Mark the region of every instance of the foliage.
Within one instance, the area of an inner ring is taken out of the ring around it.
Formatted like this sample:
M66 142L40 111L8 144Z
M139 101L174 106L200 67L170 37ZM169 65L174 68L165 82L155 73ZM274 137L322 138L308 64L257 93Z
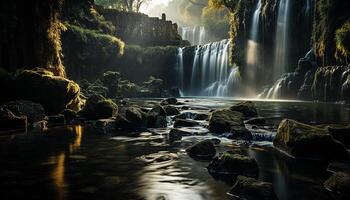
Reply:
M218 8L214 6L211 5L213 1L209 1L209 6L207 6L203 9L202 18L202 22L206 29L207 30L218 38L227 38L227 33L228 35L230 25L229 22L228 10L226 8L222 6Z
M107 67L113 66L117 59L123 55L124 51L124 43L119 39L113 36L101 33L97 31L82 28L74 25L66 24L67 28L63 35L63 48L65 65L70 66L67 70L69 74L81 74L83 69L85 74L91 73L91 75L96 77L96 74L102 74L103 70L102 66ZM97 69L102 68L99 70Z
M335 36L336 48L336 52L335 57L339 60L344 60L347 64L347 58L350 53L350 21L348 21L340 28L336 30Z
M142 5L152 0L96 0L96 4L101 5L107 8L111 8L126 11L130 11L139 12Z

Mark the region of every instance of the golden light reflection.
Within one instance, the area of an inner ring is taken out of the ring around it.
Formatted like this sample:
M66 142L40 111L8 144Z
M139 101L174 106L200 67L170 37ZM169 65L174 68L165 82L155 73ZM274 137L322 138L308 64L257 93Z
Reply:
M70 144L70 153L72 153L78 149L81 145L82 136L83 128L83 127L79 125L77 126L72 127L72 130L75 134L75 138L72 144Z
M53 170L52 174L52 178L57 190L57 200L61 200L65 198L66 191L64 174L65 168L64 164L65 162L65 154L66 153L62 152L57 156L54 156L50 158L51 163L52 161L56 163L56 165Z

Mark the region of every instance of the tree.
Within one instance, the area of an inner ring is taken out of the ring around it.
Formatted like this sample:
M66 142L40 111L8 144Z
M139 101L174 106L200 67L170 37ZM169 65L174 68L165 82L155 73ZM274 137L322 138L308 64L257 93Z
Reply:
M98 4L108 8L110 8L127 11L139 12L142 5L143 5L151 1L152 0L96 0L96 4Z

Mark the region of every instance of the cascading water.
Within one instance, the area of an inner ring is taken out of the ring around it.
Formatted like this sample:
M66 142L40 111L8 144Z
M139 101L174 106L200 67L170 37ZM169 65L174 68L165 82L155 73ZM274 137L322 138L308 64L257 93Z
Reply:
M191 87L188 93L189 95L210 96L215 96L219 97L231 95L232 89L238 86L240 79L239 72L237 67L232 68L229 64L229 54L230 40L223 40L221 41L207 44L203 46L197 46L195 53L192 69L191 80Z
M275 55L274 72L274 80L277 80L281 75L287 71L288 46L288 39L289 35L288 34L289 20L290 4L290 0L280 0L279 5L278 11L278 15L276 27L275 46Z
M261 10L262 4L261 0L258 0L257 4L256 9L253 15L251 29L250 38L248 39L247 50L247 60L246 60L248 71L247 69L249 82L253 83L256 79L256 75L258 74L257 68L259 67L259 48L258 40L259 34L259 21Z
M183 48L178 48L177 57L177 84L179 88L180 95L183 96L183 93L182 95L184 88L184 75L183 58Z
M195 26L193 27L179 27L179 31L181 34L182 39L185 40L189 41L192 45L203 45L208 42L207 34L205 28L202 26Z

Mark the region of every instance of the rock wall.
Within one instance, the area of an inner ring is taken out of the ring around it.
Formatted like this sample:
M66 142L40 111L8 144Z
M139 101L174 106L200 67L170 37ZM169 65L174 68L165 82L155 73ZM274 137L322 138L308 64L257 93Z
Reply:
M106 20L111 21L116 28L116 36L120 38L124 41L129 44L135 44L145 46L163 46L168 45L177 46L181 44L182 42L181 36L178 33L177 28L178 30L177 24L173 24L172 21L166 20L165 16L161 19L154 17L149 17L145 14L129 12L125 12L112 9L105 9L99 8L98 11L104 16Z
M63 0L33 0L29 1L15 0L9 1L0 1L0 8L0 67L5 69L10 72L14 72L18 69L24 68L43 67L53 72L57 75L63 76L65 75L64 68L61 61L61 49L60 34L62 29L64 29L59 19L60 10Z

